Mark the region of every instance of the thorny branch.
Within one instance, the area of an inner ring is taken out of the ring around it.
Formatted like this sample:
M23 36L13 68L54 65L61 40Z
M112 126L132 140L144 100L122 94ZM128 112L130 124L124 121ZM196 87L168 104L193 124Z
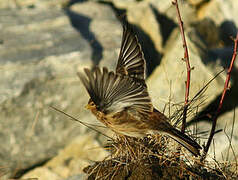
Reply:
M228 89L229 89L229 83L231 75L231 73L235 59L236 59L237 53L238 35L238 31L236 37L234 40L234 48L231 62L228 70L227 73L226 79L224 87L222 94L217 111L216 112L212 119L212 129L211 129L209 137L206 145L204 149L203 156L201 157L201 161L203 161L206 157L208 151L214 135L215 134L215 130L218 116L221 110L223 104L224 98Z
M183 114L182 126L181 131L184 132L185 132L186 120L188 107L189 105L189 92L190 88L191 70L189 58L188 50L186 41L184 33L183 21L182 21L179 9L177 0L175 0L171 2L173 3L171 4L175 5L177 14L178 20L179 25L182 38L184 51L184 56L183 60L186 62L187 74L186 89L185 94L185 98Z

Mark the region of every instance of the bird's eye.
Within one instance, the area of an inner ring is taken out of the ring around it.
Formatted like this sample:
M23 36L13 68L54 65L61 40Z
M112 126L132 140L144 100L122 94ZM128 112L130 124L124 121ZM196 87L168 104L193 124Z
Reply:
M92 106L94 105L94 102L90 99L89 98L88 104Z

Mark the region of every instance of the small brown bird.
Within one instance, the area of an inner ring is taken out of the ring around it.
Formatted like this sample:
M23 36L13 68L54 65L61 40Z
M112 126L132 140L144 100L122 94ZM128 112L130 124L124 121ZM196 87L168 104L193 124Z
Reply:
M97 66L92 70L84 69L86 76L82 73L78 73L79 77L81 80L90 96L90 99L87 106L96 117L100 121L112 130L117 133L133 137L143 137L149 134L165 133L182 145L193 154L196 156L200 155L199 151L202 147L189 137L175 128L168 122L168 118L163 114L154 108L148 93L145 81L145 62L142 50L137 38L127 26L123 26L123 34L121 48L115 74L104 66L102 72Z

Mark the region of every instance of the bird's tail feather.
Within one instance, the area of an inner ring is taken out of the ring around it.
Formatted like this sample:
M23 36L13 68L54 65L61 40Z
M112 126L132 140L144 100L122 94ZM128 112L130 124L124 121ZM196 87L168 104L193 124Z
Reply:
M196 156L200 155L200 149L202 149L200 145L195 141L190 138L190 137L178 130L174 128L169 130L171 131L169 132L168 133L169 137L170 136L176 141L183 146L188 150L194 155Z

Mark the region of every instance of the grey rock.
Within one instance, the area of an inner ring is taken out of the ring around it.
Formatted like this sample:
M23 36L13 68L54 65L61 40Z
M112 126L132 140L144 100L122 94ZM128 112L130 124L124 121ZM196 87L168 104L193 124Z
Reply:
M228 161L233 162L237 161L238 155L237 157L238 151L238 146L237 140L238 142L238 133L237 135L238 122L236 117L238 112L238 108L233 109L235 110L225 113L219 117L218 118L217 123L216 130L221 130L220 132L215 134L213 142L214 141L211 145L209 149L209 154L207 158L207 160L213 161L213 159L214 159L219 162L224 162ZM198 132L207 132L206 134L200 135L202 137L200 142L201 144L205 144L209 135L212 124L207 122L200 122L197 124Z
M196 22L192 25L200 35L202 39L206 42L207 46L209 49L221 47L220 31L220 28L216 25L214 21L208 18L205 18L201 20Z
M67 0L42 0L44 1L38 0L23 0L25 1L17 0L3 1L5 0L1 1L0 2L0 8L5 9L26 9L43 8L56 8L60 9L62 4Z
M224 21L233 21L236 25L237 27L238 22L237 18L234 17L237 17L237 13L238 5L236 1L230 0L223 1L217 0L212 0L207 3L206 3L199 9L198 13L198 17L199 19L208 18L212 19L217 25L221 25Z
M78 3L67 9L61 10L58 0L30 1L19 1L15 4L0 2L0 7L5 8L0 10L0 29L1 33L0 44L0 135L1 144L0 161L1 166L9 168L9 173L18 168L23 169L46 161L54 156L78 135L87 133L89 130L83 126L73 122L63 115L53 110L49 106L55 106L78 118L82 121L97 125L100 125L91 114L83 108L88 100L88 95L76 75L76 71L82 71L84 67L90 67L95 65L106 66L113 71L116 64L121 42L122 28L114 14L115 13L108 5L91 1ZM184 53L180 34L176 25L177 20L175 8L169 0L129 1L116 0L111 2L119 9L126 9L129 22L135 25L153 46L158 56L152 55L148 41L139 37L149 66L156 68L147 81L150 95L155 106L162 112L166 103L165 113L169 116L182 107L184 101L186 74L186 66L182 59ZM234 34L234 28L237 23L233 17L237 17L235 9L237 5L232 0L226 1L224 6L219 0L212 0L198 10L198 16L195 8L186 3L180 4L180 8L185 25L189 51L192 72L190 99L221 69L222 63L215 59L225 59L230 52L230 48L221 48L214 43L220 41L216 27L221 27L221 32ZM193 106L203 103L198 110L203 109L221 93L224 84L225 74L223 74L210 85L206 92ZM211 21L216 23L213 27L216 33L214 39L210 41L215 49L210 49L209 39L199 37L202 33L194 27L190 28L191 23L208 16ZM58 164L43 166L38 172L47 172L56 178L63 178L56 172L60 172L64 161ZM225 136L220 137L218 133L214 138L219 143L218 147L227 140ZM76 158L69 155L76 166L85 162L83 158ZM105 138L93 132L91 136L99 141L105 142ZM237 104L236 89L229 99ZM70 175L72 179L81 178L80 171ZM226 37L222 41L231 48L231 42ZM228 147L225 148L215 154L225 153ZM60 152L56 159L64 159ZM232 22L221 26L227 19ZM218 128L222 128L226 125L218 123ZM236 136L234 134L234 144L237 144ZM152 60L161 65L156 67ZM207 61L214 55L214 61ZM189 113L190 120L195 114ZM200 125L210 128L207 123ZM220 9L219 14L216 13L215 9ZM231 133L229 122L228 134ZM164 53L161 61L160 53ZM232 88L237 89L234 82ZM220 119L227 119L225 115ZM64 167L68 172L72 170ZM167 23L162 22L163 17ZM173 105L168 109L169 103ZM214 153L211 149L210 154Z
M217 125L217 129L220 129L224 130L216 135L215 135L214 139L215 143L215 147L213 147L212 146L211 151L215 151L218 160L221 161L229 161L233 162L237 160L238 156L238 132L237 134L238 125L237 116L238 112L238 108L235 108L229 112L223 114L223 115L218 118Z
M175 22L177 22L176 10L174 4L173 6L172 1L163 0L157 1L158 0L137 1L133 1L127 0L129 1L117 0L111 0L112 3L118 8L127 10L128 18L129 21L131 22L135 21L139 22L141 18L142 22L144 18L148 18L149 23L144 20L145 23L149 24L151 23L150 27L151 26L155 26L155 24L153 25L153 16L151 17L146 16L147 13L149 13L148 10L149 7L152 6L158 11L158 13L163 15L172 20ZM181 15L183 18L184 24L185 26L189 25L193 21L197 20L196 15L196 9L187 3L187 1L183 1L181 4L178 0ZM161 23L161 22L157 23L157 25ZM156 31L153 33L158 32L160 31Z
M90 51L86 51L86 49L90 49L86 40L71 27L67 18L62 11L58 10L48 12L47 10L40 12L33 10L8 10L4 11L1 11L2 37L3 43L1 46L0 58L1 72L3 75L0 81L2 86L1 90L0 103L7 99L18 96L24 88L24 84L37 77L43 77L50 76L50 73L57 73L54 70L51 72L51 67L45 58L48 57L49 61L56 64L53 59L54 57L61 56L61 62L65 62L70 63L70 59L78 60L77 58L85 59L86 63L90 63ZM17 12L20 16L16 16ZM64 71L63 67L60 71Z
M53 172L49 169L45 167L40 167L38 168L37 168L29 172L22 177L22 178L27 179L31 179L36 180L40 179L45 180L62 180L63 178L59 176L55 173Z
M80 175L75 175L70 177L64 180L85 180L85 178L86 180L85 175L79 174Z
M198 6L201 5L201 4L206 2L206 0L188 0L189 3L194 6Z
M94 34L95 38L91 40L90 43L95 43L95 39L99 42L100 42L102 54L103 59L101 61L96 59L95 61L94 59L95 64L99 64L100 62L100 66L107 66L109 69L114 70L116 66L118 56L120 49L121 40L122 32L122 27L114 14L113 10L109 6L96 3L92 2L86 2L88 3L84 3L76 4L72 6L70 11L73 13L80 13L81 16L83 16L87 17L91 19L90 22L89 29L90 27L90 33ZM83 26L81 25L83 24L79 23L79 27ZM96 55L99 52L95 52ZM94 48L97 49L99 48Z
M121 1L114 1L114 3L117 7L122 8L126 8L127 12L126 11L128 21L133 24L136 25L142 29L143 29L144 32L148 34L148 35L154 43L156 41L155 46L158 52L161 52L163 48L162 45L163 38L162 37L160 25L157 21L155 11L151 5L148 1L134 2L128 3Z
M23 178L34 178L44 179L49 180L47 179L52 179L51 176L54 176L54 178L59 179L85 179L87 175L83 171L83 169L92 163L96 161L100 161L104 159L108 154L106 150L100 146L97 140L95 140L93 133L86 133L88 134L78 136L75 138L63 149L52 159L43 166L35 169L25 174Z
M79 134L83 134L89 130L86 127L72 122L65 116L53 110L50 106L54 106L74 116L82 121L95 124L95 119L84 107L88 100L86 93L76 74L77 71L81 71L85 67L89 67L100 62L112 67L116 63L117 53L119 50L122 28L116 20L114 13L108 6L89 2L90 3L79 4L71 10L64 11L57 8L40 9L42 8L26 9L2 10L0 18L3 42L0 46L0 67L1 75L0 79L1 85L0 92L1 96L0 100L1 104L0 125L1 134L0 135L1 142L0 163L2 166L9 168L9 172L14 172L15 168L24 169L45 161L52 157L74 137ZM102 57L93 55L102 53ZM94 133L95 137L99 135ZM96 45L92 44L97 41Z
M180 11L181 16L185 27L189 27L191 23L197 21L196 10L196 8L195 7L190 5L187 1L178 1L178 4ZM172 20L178 24L177 14L176 12L176 8L172 3L172 1L169 1L165 2L165 0L161 1L158 1L161 3L157 3L159 2L155 0L150 0L151 4L157 9L159 10L157 11L164 15L168 18Z
M148 79L148 85L150 94L155 105L157 107L162 111L166 103L167 105L166 111L167 115L171 115L177 112L177 109L181 108L183 104L185 95L185 81L187 80L186 65L182 59L184 54L181 37L178 29L176 29L171 36L166 45L165 50L165 54L162 59L160 64ZM192 28L186 31L187 42L189 48L190 62L190 66L195 68L191 72L190 99L196 95L200 89L204 86L206 82L213 78L216 73L221 70L218 65L217 70L213 64L209 65L205 65L203 61L202 56L206 53L205 49L206 45L200 41L193 41L199 38L197 34ZM200 109L205 107L205 105L212 101L223 89L223 84L222 77L218 77L209 87L200 99L197 100L193 105L195 108L198 104ZM193 117L191 113L189 118Z

